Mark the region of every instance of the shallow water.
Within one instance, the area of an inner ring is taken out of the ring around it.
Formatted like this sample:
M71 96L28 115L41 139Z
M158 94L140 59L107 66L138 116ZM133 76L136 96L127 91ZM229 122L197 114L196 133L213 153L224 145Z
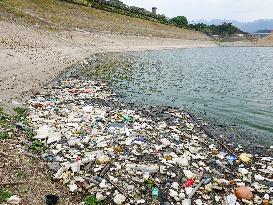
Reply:
M200 113L208 119L211 119L218 124L231 125L239 125L238 132L244 133L243 141L253 141L272 146L273 131L273 48L220 48L181 49L173 50L137 52L104 56L104 62L101 64L97 64L96 68L90 68L88 72L92 78L109 80L115 89L124 96L126 101L156 105L168 105L186 108Z

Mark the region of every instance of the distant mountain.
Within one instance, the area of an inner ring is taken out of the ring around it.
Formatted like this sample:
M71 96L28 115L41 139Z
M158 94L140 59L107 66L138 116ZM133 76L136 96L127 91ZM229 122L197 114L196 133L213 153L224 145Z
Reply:
M261 19L254 21L245 23L233 20L228 20L214 19L209 21L205 20L198 20L194 22L197 23L204 23L209 25L213 24L218 25L222 24L224 22L231 23L243 31L251 33L253 33L259 30L273 30L273 19Z

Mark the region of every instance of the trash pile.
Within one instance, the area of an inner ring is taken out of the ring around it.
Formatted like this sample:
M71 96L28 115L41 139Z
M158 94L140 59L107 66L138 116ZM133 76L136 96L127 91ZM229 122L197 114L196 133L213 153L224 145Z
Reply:
M37 95L29 101L29 118L37 134L34 138L44 143L48 149L41 155L46 161L54 179L66 184L70 191L74 193L80 192L93 194L97 200L106 204L181 204L185 205L220 204L232 205L241 204L273 204L273 158L269 156L256 156L244 152L239 145L232 154L216 142L208 137L198 124L184 111L169 107L152 107L146 108L121 103L107 85L101 82L69 78L59 82L51 89Z

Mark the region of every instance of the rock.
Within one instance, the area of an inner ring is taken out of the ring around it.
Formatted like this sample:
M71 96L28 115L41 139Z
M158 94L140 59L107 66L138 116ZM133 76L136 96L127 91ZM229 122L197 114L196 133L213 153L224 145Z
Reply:
M126 200L126 197L125 196L121 194L117 194L114 198L113 200L115 204L119 205L123 204Z
M7 203L10 204L18 204L16 205L20 204L21 200L21 198L16 195L12 195L11 197L7 199Z
M251 189L249 187L242 186L238 187L235 191L235 194L238 199L245 199L249 201L253 200L253 195Z

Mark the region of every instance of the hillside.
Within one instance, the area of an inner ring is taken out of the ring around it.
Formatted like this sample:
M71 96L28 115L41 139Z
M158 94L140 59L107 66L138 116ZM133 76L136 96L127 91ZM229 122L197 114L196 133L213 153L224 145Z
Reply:
M201 33L158 23L114 13L104 11L80 5L64 2L66 1L54 0L0 0L0 19L5 20L16 20L17 22L34 25L50 29L63 29L74 30L78 29L96 32L105 32L132 35L175 38L198 40L209 40L209 37Z

